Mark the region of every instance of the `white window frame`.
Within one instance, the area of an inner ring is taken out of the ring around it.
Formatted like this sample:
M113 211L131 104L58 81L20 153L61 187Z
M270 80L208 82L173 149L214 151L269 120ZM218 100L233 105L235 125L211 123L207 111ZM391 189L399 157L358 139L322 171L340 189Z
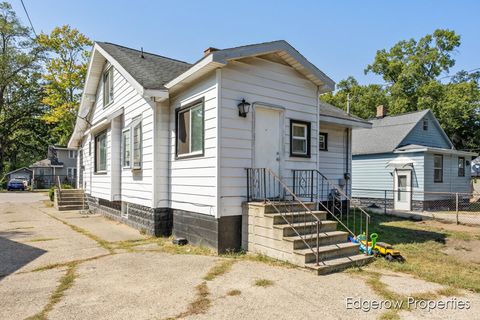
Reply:
M75 159L76 155L76 150L68 150L68 158L71 159Z
M465 177L466 173L466 162L465 157L458 157L458 177ZM462 172L460 171L463 170Z
M143 152L143 135L142 122L141 118L133 121L131 128L131 138L130 142L132 150L131 153L131 161L132 169L135 170L139 170L142 168ZM140 134L139 144L138 149L140 150L139 153L139 157L137 160L135 157L135 152L136 148L135 143L135 130L138 129L140 130L139 136Z
M143 160L143 135L142 120L141 116L134 118L129 126L126 126L122 132L122 167L125 169L138 170L142 170ZM139 159L135 159L135 155L134 154L135 148L134 133L137 128L140 130L139 149L140 150ZM125 153L126 149L124 135L127 134L130 140L129 142L130 144L129 149L130 153L129 158L129 164L125 166Z
M429 126L429 122L427 118L424 118L423 121L423 130L426 131L428 130Z
M72 178L76 178L77 173L76 175L77 168L75 167L68 167L67 170L67 176Z
M292 135L291 139L292 147L291 151L292 155L308 156L308 147L309 146L308 139L308 125L303 123L293 122L292 125ZM303 152L295 151L293 148L293 141L296 140L303 141L305 146L304 150L306 150ZM303 128L304 136L295 136L294 133L294 128L297 127Z
M108 106L113 103L114 99L114 71L113 66L109 66L105 71L103 74L103 104L104 108ZM107 90L108 87L108 92Z
M131 168L132 160L132 151L131 130L129 126L122 131L122 167L125 169L129 169ZM129 137L129 144L128 148L129 153L128 158L128 164L126 164L126 159L127 161L126 154L127 148L125 144L125 137Z
M319 135L319 150L322 151L328 151L328 133L324 132L320 132ZM321 143L323 143L323 146L322 148ZM323 142L321 140L323 137Z
M95 148L94 153L95 151L94 158L94 169L95 173L106 173L108 168L107 161L108 157L107 153L108 149L108 138L107 131L104 131L94 136L94 142ZM100 163L100 143L96 141L98 140L96 139L103 135L105 136L105 169L99 169Z
M176 135L175 140L176 148L175 152L177 158L184 158L202 156L204 155L205 143L205 117L204 100L202 99L191 104L185 107L178 110L176 116L176 125L175 129ZM193 151L192 153L192 115L191 117L192 110L196 109L199 108L202 110L202 127L203 133L202 146L201 150ZM190 113L189 118L189 132L190 136L188 137L189 141L189 152L180 154L178 152L178 134L180 115L182 113Z
M433 171L434 179L434 183L443 183L443 177L444 159L443 155L439 154L434 154L433 159L434 157L433 169L434 173ZM441 161L441 165L440 167L436 167L435 164L435 159L436 157L440 157ZM441 170L441 179L439 180L436 179L435 174L435 173L437 170Z

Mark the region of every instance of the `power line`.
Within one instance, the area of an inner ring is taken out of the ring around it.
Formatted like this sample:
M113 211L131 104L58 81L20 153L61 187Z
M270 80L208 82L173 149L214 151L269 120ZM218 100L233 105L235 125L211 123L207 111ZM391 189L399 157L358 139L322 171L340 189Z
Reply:
M31 27L33 32L35 35L36 38L37 36L37 35L32 22L29 15L27 10L24 4L23 0L20 0L23 8L25 12Z

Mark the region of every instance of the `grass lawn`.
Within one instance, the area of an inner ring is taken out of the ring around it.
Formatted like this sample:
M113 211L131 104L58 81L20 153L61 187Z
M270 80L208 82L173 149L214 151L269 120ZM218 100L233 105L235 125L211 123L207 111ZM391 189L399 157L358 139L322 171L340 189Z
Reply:
M412 221L391 216L373 214L369 230L378 234L378 241L390 243L397 249L399 249L406 260L404 263L388 262L382 258L377 258L371 267L391 270L411 274L425 280L457 288L467 289L476 292L480 292L480 263L471 260L474 256L478 257L480 250L480 228L476 227L461 226L433 221Z

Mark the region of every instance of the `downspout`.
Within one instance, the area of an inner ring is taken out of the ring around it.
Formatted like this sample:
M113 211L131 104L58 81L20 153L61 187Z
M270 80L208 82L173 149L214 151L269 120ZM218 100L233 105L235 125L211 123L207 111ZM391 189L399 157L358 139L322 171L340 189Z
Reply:
M345 172L344 176L345 182L345 192L348 196L349 189L350 175L350 160L350 134L351 130L347 127L345 130L346 134L345 159Z
M320 126L320 88L321 87L317 86L316 94L317 100L317 120L316 118L317 124L317 138L317 150L316 169L320 171L320 158L319 145L318 138L319 140Z

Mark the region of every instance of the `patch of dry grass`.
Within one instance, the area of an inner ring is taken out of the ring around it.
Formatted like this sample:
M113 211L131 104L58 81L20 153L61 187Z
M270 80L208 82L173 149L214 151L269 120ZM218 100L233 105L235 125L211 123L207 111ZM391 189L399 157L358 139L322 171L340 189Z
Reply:
M232 265L235 263L235 260L222 260L211 268L208 272L203 278L204 280L211 281L215 279L215 278L224 274L231 270Z
M211 301L209 297L210 293L206 282L202 282L202 283L196 286L196 296L195 300L190 303L186 311L174 317L174 319L184 318L188 316L203 314L207 312L211 305Z
M241 294L241 291L236 289L232 289L234 290L229 290L227 293L228 296L237 296Z
M274 282L272 280L264 279L257 279L254 284L255 286L264 287L264 288L269 287L274 285Z

